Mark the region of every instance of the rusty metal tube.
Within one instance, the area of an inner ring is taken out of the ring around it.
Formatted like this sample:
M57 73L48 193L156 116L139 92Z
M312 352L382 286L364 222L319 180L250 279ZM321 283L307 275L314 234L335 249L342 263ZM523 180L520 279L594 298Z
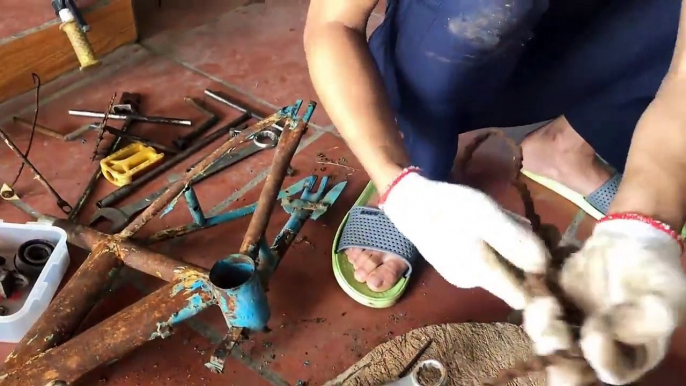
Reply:
M5 360L6 369L12 369L22 364L37 355L64 342L71 337L88 314L105 293L123 264L104 242L96 245L90 255L51 303L40 318L27 333L12 353Z
M111 250L115 251L118 259L131 268L169 282L175 280L178 275L182 272L193 271L203 274L207 274L207 270L198 266L177 260L135 244L129 240L114 238L113 236L105 234L86 226L76 224L72 222L60 219L55 219L52 225L62 228L67 234L69 242L84 249L89 250L99 243L108 243Z
M232 150L234 147L246 142L253 141L248 136L259 131L271 126L283 118L281 111L249 127L238 136L231 139L216 149L202 161L198 163L180 179L169 186L166 192L156 200L141 214L122 231L118 235L123 238L128 238L132 236L160 211L165 208L168 203L178 196L191 181L195 175L201 173L220 157Z
M201 267L174 259L138 246L129 242L123 241L118 243L118 257L129 267L139 271L169 282L176 280L179 276L190 272L194 272L198 274L208 274L207 270Z
M70 386L91 370L120 358L135 348L153 339L165 338L172 334L174 326L204 310L215 303L211 294L204 285L195 285L204 282L206 277L190 278L178 283L169 283L139 301L61 345L48 351L28 362L23 361L21 366L7 372L5 378L0 374L0 386L46 385L53 381L62 381Z
M307 128L307 122L301 119L293 130L285 130L276 148L270 171L267 177L258 200L256 210L252 217L240 248L240 252L253 258L257 257L259 242L265 232L268 225L271 214L276 204L276 199L286 176L287 170L303 135Z

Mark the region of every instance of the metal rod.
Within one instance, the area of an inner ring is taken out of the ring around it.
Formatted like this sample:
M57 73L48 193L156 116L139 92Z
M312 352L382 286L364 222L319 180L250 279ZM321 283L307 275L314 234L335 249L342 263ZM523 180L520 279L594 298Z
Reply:
M18 209L31 217L31 218L36 219L40 218L43 215L24 202L17 196L13 189L6 184L2 184L0 188L0 197Z
M0 137L12 151L15 155L21 159L23 163L31 169L34 174L36 179L48 190L55 199L58 206L64 213L68 215L72 209L71 205L62 198L53 188L34 166L28 159L16 146L9 138L2 128L0 128Z
M168 159L163 163L135 180L130 184L122 187L116 190L96 203L99 208L112 206L138 189L145 184L173 167L193 154L207 146L219 138L231 132L233 128L250 119L249 114L244 114L236 119L195 143L190 147L183 151Z
M92 253L34 326L43 326L37 335L28 335L7 361L6 373L1 376L0 385L41 385L56 381L72 384L89 371L102 364L109 363L149 340L166 337L172 333L172 327L216 303L207 285L208 275L206 270L189 265L150 251L125 239L126 235L109 236L87 227L50 216L43 216L41 220L66 229L70 243L95 249ZM121 261L134 268L167 280L174 280L145 298L65 343L59 345L68 335L73 333L76 316L90 311L88 303L107 287L121 265ZM183 178L189 179L206 168L213 159L231 151L235 142L247 141L251 134L265 128L293 110L289 107L254 125L239 138L235 138L216 150ZM292 121L286 142L295 144L282 147L275 157L281 154L293 156L311 113L312 106L302 121ZM273 169L284 170L270 173L270 177L279 179L282 184L290 157L274 163ZM153 216L175 197L173 193L157 200L146 212ZM167 192L180 192L184 184L173 184ZM59 332L56 337L47 334L50 330ZM44 347L60 345L46 352ZM138 218L138 228L146 222ZM76 277L83 278L81 283L77 282ZM264 189L269 190L271 185L266 184ZM109 264L113 269L104 269ZM241 330L231 328L234 333ZM282 169L280 163L286 164ZM67 300L58 302L62 298Z
M276 204L276 200L282 183L285 178L290 161L295 153L301 139L307 128L307 123L309 119L309 115L314 108L315 104L311 101L308 110L308 114L291 130L284 132L287 136L281 138L275 152L270 171L267 177L261 192L254 215L252 217L240 248L240 252L256 259L258 252L260 239L263 237L272 212Z
M169 282L173 281L185 272L192 271L198 272L203 274L207 272L204 268L199 267L192 264L180 261L150 250L128 240L118 240L116 248L118 253L117 258L131 268ZM112 236L100 232L87 226L79 225L69 221L44 216L42 222L52 222L52 225L62 228L67 234L68 242L84 249L89 250L101 243L108 243L114 245Z
M300 231L305 222L311 217L312 212L305 210L296 210L290 217L280 233L276 236L274 244L269 249L271 253L268 255L264 252L265 258L261 258L258 269L265 284L277 267L283 257L291 246L296 236Z
M76 331L81 323L95 305L107 291L116 274L123 265L113 252L106 248L105 243L99 243L93 250L86 260L49 305L38 321L34 324L11 354L6 358L5 365L8 370L18 366L39 354L68 340Z
M148 116L136 114L118 114L110 113L108 115L108 119L121 120L132 119L132 120L150 123L156 123L183 126L192 126L192 121L190 120L177 118L154 116ZM79 110L69 110L69 115L97 118L104 118L105 114L103 112Z
M202 224L195 222L184 225L178 227L170 228L160 231L150 236L144 240L137 240L145 245L148 245L167 240L179 237L195 232L206 229L253 214L257 206L257 202L230 211L206 218ZM277 200L282 197L286 197L299 191L298 183L278 193Z
M179 137L173 141L174 146L182 150L186 148L194 141L205 133L220 121L220 117L212 111L208 109L203 105L197 102L193 98L187 97L183 100L208 117L208 119L203 122L196 128L188 134Z
M252 118L259 120L265 119L262 115L253 112L249 110L249 109L238 104L238 102L231 100L231 98L224 94L219 91L214 91L206 89L204 92L204 94L243 113L247 113L251 114ZM276 123L272 126L280 131L284 131L284 126L278 123Z
M54 224L67 232L69 242L85 249L94 248L92 252L70 280L50 304L42 316L27 333L12 354L8 356L5 364L7 371L64 342L72 336L86 316L108 290L113 280L124 263L135 269L167 281L180 278L207 275L207 270L172 259L138 246L122 239L114 249L107 244L111 237L90 228L65 220L52 218ZM46 216L42 220L50 219L52 217ZM114 254L113 250L117 251L118 255Z
M68 218L70 221L74 221L77 217L86 201L88 200L99 179L102 175L102 169L98 166L91 176L88 183L84 189ZM121 104L126 104L130 105L134 112L137 110L140 103L141 96L137 93L133 93L123 92L119 102ZM108 155L116 151L121 143L122 137L118 136L110 144L105 153ZM120 130L122 132L127 132L133 125L134 120L128 119L124 121L124 122Z
M81 136L85 133L91 130L97 129L97 124L90 123L92 124L89 124L83 125L71 132L64 135L64 140L67 141L72 141Z
M59 133L52 129L48 128L36 123L35 127L35 131L48 136L61 140L66 140L65 135ZM16 116L12 118L14 123L21 127L27 128L29 130L33 128L33 123Z
M202 172L218 159L238 145L253 140L249 139L250 135L266 128L282 118L283 113L280 111L265 119L251 126L238 136L231 139L216 149L202 161L196 165L180 179L170 185L165 193L154 202L141 214L122 231L118 235L125 238L131 237L153 217L157 214L182 191L186 185L190 183L194 176Z
M50 350L17 368L10 370L0 384L6 386L48 385L55 381L61 381L68 385L72 385L88 372L103 364L112 362L120 358L135 348L149 341L170 336L173 332L173 327L215 304L211 292L205 289L203 276L188 278L182 282L167 284L146 297L61 345Z
M148 139L132 134L123 131L106 125L103 129L107 132L117 137L126 139L130 141L137 142L144 144L161 151L170 154L177 154L180 152L177 150L160 144Z
M202 208L196 195L192 185L187 188L184 194L188 207L193 219L195 224L202 226L206 224L207 220L203 213Z

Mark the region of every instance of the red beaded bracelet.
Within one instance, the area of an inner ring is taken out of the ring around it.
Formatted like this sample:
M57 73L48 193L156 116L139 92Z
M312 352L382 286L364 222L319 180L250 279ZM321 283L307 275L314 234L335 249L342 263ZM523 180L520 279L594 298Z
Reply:
M412 166L406 168L385 188L384 192L380 198L379 205L383 205L385 202L392 188L396 186L404 177L412 173L419 173L420 169L417 167Z
M615 213L607 215L599 220L598 223L601 223L614 220L630 220L639 221L665 233L675 240L679 245L682 252L684 251L684 245L682 236L668 225L662 222L647 216L632 212L624 212L620 213Z

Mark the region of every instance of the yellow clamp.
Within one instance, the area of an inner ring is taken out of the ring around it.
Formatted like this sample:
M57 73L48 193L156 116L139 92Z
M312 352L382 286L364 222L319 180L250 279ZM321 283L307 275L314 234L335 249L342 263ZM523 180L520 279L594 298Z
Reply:
M80 69L83 70L89 67L95 66L101 63L96 58L92 48L85 33L81 30L75 21L68 21L70 22L65 22L60 25L60 30L65 32L75 52L80 63Z
M158 153L151 147L146 146L141 143L133 143L119 150L100 161L101 170L105 178L109 181L118 186L122 186L130 184L135 176L156 163L164 157L164 153Z

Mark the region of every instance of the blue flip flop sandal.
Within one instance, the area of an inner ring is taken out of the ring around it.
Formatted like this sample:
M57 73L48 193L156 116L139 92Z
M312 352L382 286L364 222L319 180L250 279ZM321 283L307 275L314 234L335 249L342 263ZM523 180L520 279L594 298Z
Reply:
M622 177L621 174L615 174L608 179L604 184L595 191L585 197L566 186L553 180L525 170L520 171L529 178L555 192L573 203L597 220L606 215L610 205L616 194Z
M335 276L340 287L355 301L372 308L386 308L394 305L404 292L407 287L413 266L419 254L414 245L398 231L389 219L380 209L365 206L375 194L377 190L370 181L367 186L342 222L335 237L332 249L332 263ZM385 292L374 292L364 283L358 282L354 276L355 269L348 260L344 251L350 248L359 248L395 254L407 263L408 269L395 285Z

